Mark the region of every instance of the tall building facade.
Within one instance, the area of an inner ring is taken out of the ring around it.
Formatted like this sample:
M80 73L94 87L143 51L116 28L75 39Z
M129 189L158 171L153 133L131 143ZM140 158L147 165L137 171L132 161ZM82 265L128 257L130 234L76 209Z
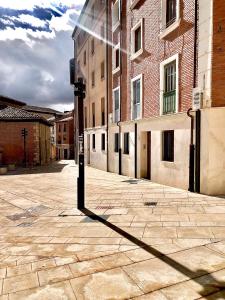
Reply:
M159 1L147 0L116 1L107 2L110 9L108 37L111 47L111 60L107 75L108 79L105 89L111 91L111 98L108 98L108 171L117 173L137 178L144 178L163 184L185 189L189 189L191 181L195 187L195 191L207 194L225 194L225 157L224 153L225 145L225 84L223 68L225 63L224 46L224 27L225 3L221 0L163 0ZM89 89L93 79L91 68L87 82ZM89 163L89 143L86 136L86 156ZM96 156L96 165L102 163L101 156ZM193 144L193 157L190 157L190 144ZM77 60L81 66L81 56L78 50ZM96 53L101 61L101 51ZM93 115L89 116L89 121L93 121ZM194 108L197 102L198 108ZM91 94L88 89L87 95Z
M85 145L85 160L87 164L93 167L107 171L108 133L108 126L107 128L108 119L109 87L107 75L111 72L109 69L110 65L109 58L109 47L106 41L108 38L108 29L109 25L107 16L109 15L105 0L98 1L90 0L86 2L82 11L78 22L79 26L76 27L73 33L76 67L77 73L81 73L86 85L86 96L84 102L84 121L85 133L84 137Z

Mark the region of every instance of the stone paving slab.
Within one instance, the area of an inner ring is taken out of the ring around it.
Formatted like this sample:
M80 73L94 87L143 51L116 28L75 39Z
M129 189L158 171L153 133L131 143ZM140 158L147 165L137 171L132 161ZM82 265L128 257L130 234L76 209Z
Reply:
M45 300L90 299L96 300L113 299L189 299L225 299L225 199L194 194L179 189L161 185L145 180L136 180L86 167L86 206L89 210L81 211L76 208L76 183L77 168L72 161L62 161L51 166L19 171L0 177L0 300L36 299ZM56 164L63 164L62 168Z

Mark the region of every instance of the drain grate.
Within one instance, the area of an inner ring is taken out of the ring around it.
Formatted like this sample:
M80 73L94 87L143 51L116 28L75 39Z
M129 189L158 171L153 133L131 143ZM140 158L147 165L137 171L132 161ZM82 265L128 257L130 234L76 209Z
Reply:
M22 223L16 226L20 227L28 227L32 226L32 223Z
M112 209L115 207L111 206L97 206L96 209Z
M144 205L147 206L156 206L157 204L157 202L145 202Z
M129 179L131 180L125 180L121 182L123 182L131 184L138 184L139 180L133 179Z
M88 216L84 218L81 222L81 223L85 223L98 222L98 219L96 218L101 218L105 220L107 220L109 217L109 215L99 215L95 217L94 215L90 217L88 217Z

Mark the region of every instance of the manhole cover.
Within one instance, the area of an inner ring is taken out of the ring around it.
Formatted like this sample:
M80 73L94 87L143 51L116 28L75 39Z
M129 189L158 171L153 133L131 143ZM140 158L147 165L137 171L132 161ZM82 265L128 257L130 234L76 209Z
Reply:
M109 215L100 215L96 216L92 215L94 216L88 217L88 216L84 218L81 222L84 223L94 222L98 222L99 217L100 218L106 220L109 218Z
M145 202L144 205L147 206L156 206L157 204L157 202Z

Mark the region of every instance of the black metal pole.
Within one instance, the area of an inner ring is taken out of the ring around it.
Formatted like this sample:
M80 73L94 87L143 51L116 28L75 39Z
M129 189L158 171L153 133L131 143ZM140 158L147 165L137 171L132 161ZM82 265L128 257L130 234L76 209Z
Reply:
M85 86L83 83L83 79L82 78L78 78L78 82L74 84L76 85L75 86L78 90L74 93L77 98L78 103L77 105L77 109L78 107L76 118L77 116L78 122L78 168L77 189L77 209L81 209L85 208L85 181L84 150L84 133L83 112L83 101L85 97L85 92L84 94Z
M194 179L195 161L195 147L193 142L193 138L194 122L194 118L191 114L191 109L189 109L187 113L187 114L191 119L191 131L190 142L189 159L189 189L187 189L191 192L194 192L195 190L194 183Z
M26 129L24 129L24 165L26 168Z
M135 163L134 167L135 171L134 169L135 173L134 171L135 175L135 178L137 178L137 123L135 123Z
M202 111L198 110L196 112L196 118L195 135L196 133L195 140L196 149L195 154L195 191L196 193L200 193L200 153L201 135L201 112Z

